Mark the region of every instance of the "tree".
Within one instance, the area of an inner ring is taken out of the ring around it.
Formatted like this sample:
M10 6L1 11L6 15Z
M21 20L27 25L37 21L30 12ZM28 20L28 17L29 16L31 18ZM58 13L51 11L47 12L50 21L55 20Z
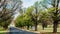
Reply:
M53 10L49 10L52 11L52 15L50 12L51 15L50 16L52 17L53 21L53 33L56 33L57 31L57 27L59 20L60 20L58 14L59 16L59 8L58 10L59 2L60 0L49 0L51 1L47 0L43 2L48 4L46 5L50 5L50 8ZM45 5L43 6L47 9L50 9L45 7L48 7ZM54 9L52 9L52 8L53 8Z
M21 16L19 15L16 20L15 26L17 27L21 27L21 28L25 26L26 25L24 19L23 21L24 16L22 14Z
M53 12L54 10L53 15L55 16L52 16L53 22L53 33L56 33L57 31L57 26L59 21L58 20L59 18L58 17L59 13L58 12L59 0L52 0L51 5L52 5L54 9Z
M54 16L53 28L53 33L56 33L57 31L58 19L58 10L59 0L54 0L53 3L54 1L53 7L55 7L55 11L54 15L55 17ZM56 4L55 5L55 3L56 3Z
M34 21L32 19L32 13L34 9L32 6L30 7L28 7L26 12L27 16L26 14L27 21L27 25L29 29L29 26L33 26L34 25Z
M44 11L40 11L40 15L39 20L42 24L43 31L45 26L46 28L49 20L50 21L51 18L50 17L48 12Z
M37 21L38 15L37 17L38 13L38 9L39 5L38 0L36 3L35 1L34 8L36 12L35 15L37 15L33 18L35 21L35 31L37 31L37 25L38 25Z
M29 29L29 27L34 25L34 23L31 18L31 14L33 10L32 7L28 7L26 11L23 15L19 15L16 20L16 25L17 27L21 27L22 25L22 27L27 26L28 31Z
M11 22L14 16L15 12L18 8L20 4L20 3L16 2L13 5L11 9L9 9L7 7L8 6L8 3L7 0L5 0L1 3L0 8L3 9L0 11L0 23L2 27L6 29L8 28L8 26ZM2 0L1 0L2 1ZM10 2L10 1L9 1ZM18 3L18 4L17 3ZM17 5L16 4L17 4ZM3 7L3 8L2 8Z
M8 10L6 9L6 6L7 6L6 0L3 1L3 2L1 3L0 8L2 7L4 8L0 11L0 21L1 23L0 23L2 27L4 27L6 29L8 26L7 25L10 25L8 23L6 23L7 22L7 20L10 20L11 21L11 19L9 19L11 17L10 15L12 14L9 13L9 15L8 12L7 12ZM8 18L7 17L8 16ZM2 1L2 0L1 0ZM8 14L8 15L7 14Z

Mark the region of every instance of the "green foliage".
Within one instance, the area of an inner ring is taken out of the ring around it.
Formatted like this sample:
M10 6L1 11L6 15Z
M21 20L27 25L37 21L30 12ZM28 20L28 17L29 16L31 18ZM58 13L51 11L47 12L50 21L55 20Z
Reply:
M23 16L18 16L18 18L16 20L16 25L15 23L16 27L21 27L25 26L24 23L25 25L23 18Z
M32 23L30 16L26 16L28 15L24 16L18 16L18 18L16 20L16 25L15 23L16 27L18 27L28 26L32 26L33 25L33 21Z
M0 12L0 26L1 26L5 29L7 29L9 25L13 19L15 14L15 12L18 7L20 7L20 5L22 4L21 0L18 1L20 2L17 1L12 3L12 7L11 5L12 8L10 10L10 6L8 10L7 6L8 7L7 5L10 3L6 2L6 0L3 0L3 3L2 0L0 0L1 2L0 8L2 8L2 10ZM21 4L19 3L21 2ZM10 2L10 1L9 0L9 2Z
M18 16L16 20L16 24L14 24L18 27L29 26L33 26L34 24L34 23L31 18L32 18L31 14L33 10L33 8L29 7L26 11L26 13L20 16L21 15Z
M30 16L28 16L27 14L23 16L19 16L16 20L16 26L19 27L28 26L32 26L33 25L33 21L32 23Z

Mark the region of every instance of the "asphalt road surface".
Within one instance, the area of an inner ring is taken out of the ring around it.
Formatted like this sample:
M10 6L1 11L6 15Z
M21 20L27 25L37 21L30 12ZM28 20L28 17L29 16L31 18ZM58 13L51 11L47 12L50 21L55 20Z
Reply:
M9 33L7 34L38 34L36 33L30 32L21 30L13 27L10 27L9 29Z

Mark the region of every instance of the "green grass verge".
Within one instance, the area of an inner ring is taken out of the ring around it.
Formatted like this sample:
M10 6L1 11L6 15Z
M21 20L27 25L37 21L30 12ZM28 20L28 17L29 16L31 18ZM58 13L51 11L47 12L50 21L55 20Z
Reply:
M4 31L4 28L0 27L0 31Z
M7 34L3 32L4 33L0 33L1 34Z

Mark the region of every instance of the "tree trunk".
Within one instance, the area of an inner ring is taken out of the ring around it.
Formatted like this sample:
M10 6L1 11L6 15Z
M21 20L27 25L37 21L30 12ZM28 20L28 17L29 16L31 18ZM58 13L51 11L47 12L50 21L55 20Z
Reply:
M43 29L44 31L44 25L42 25Z
M42 28L44 31L44 28L45 24L43 22L42 24Z
M36 21L35 27L35 31L37 31L37 23Z
M6 20L4 23L5 23L3 27L5 29L5 31L8 27Z
M27 26L27 30L29 30L29 26Z
M53 33L57 33L57 31L58 21L54 21L53 26Z
M35 31L37 31L37 16L38 18L37 13L38 13L37 10L38 11L36 6L35 10L36 9L36 18L35 27Z

